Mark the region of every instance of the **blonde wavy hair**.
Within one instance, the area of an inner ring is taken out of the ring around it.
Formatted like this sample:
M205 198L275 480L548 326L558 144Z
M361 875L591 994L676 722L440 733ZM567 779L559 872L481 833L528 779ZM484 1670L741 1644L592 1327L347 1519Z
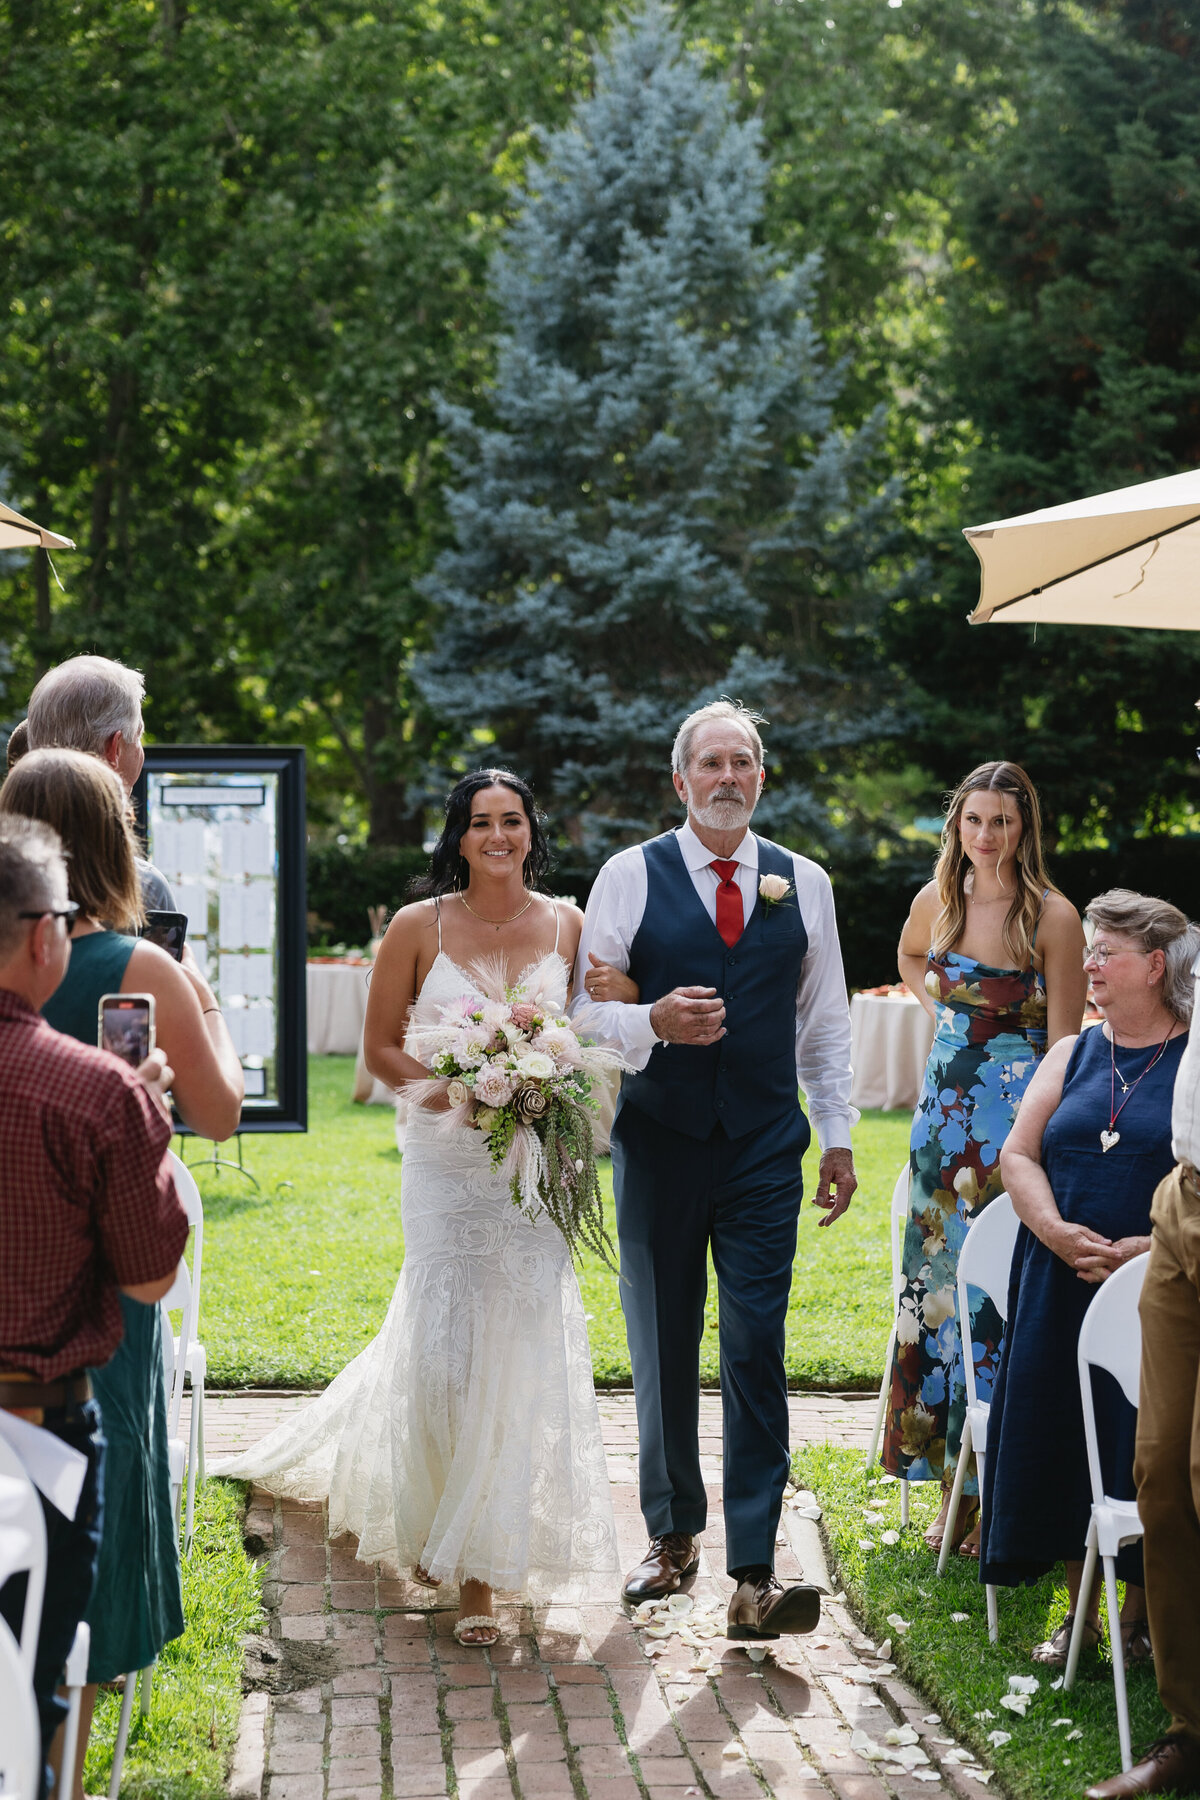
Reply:
M934 874L941 908L933 927L932 951L939 956L952 949L965 933L967 912L966 880L972 866L962 847L959 828L962 811L968 796L977 790L1009 795L1017 805L1022 827L1019 843L1001 859L998 870L1008 867L1014 872L1013 896L1003 927L1004 942L1016 968L1025 969L1031 962L1034 936L1046 891L1060 892L1048 875L1043 860L1040 804L1032 783L1022 767L1010 761L992 761L974 768L948 798L940 851Z

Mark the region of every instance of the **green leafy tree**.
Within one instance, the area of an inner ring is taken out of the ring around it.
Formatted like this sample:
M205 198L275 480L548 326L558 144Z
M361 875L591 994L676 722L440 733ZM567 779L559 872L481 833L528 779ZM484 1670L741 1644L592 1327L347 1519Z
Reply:
M1200 464L1200 7L1168 0L1114 0L1103 6L1042 5L1036 13L1011 125L964 177L958 220L961 238L950 283L948 343L933 414L942 431L970 421L969 472L929 545L940 580L934 593L899 604L889 620L890 641L922 693L909 742L937 780L947 785L983 757L1006 755L1024 762L1039 782L1052 824L1066 846L1178 826L1190 814L1195 788L1192 705L1200 691L1200 650L1191 635L998 625L974 633L964 622L977 591L977 567L957 528L1128 484Z
M818 262L789 267L760 240L766 164L757 123L738 120L728 84L706 77L665 8L651 3L615 32L570 126L548 137L492 276L502 326L488 415L446 406L456 481L447 498L456 537L424 589L439 609L435 643L416 673L431 710L457 726L464 751L485 726L501 754L529 773L587 855L663 820L665 753L682 712L725 689L768 706L778 770L769 816L801 835L821 828L820 762L855 735L853 669L871 619L870 569L890 500L871 475L876 429L850 436L831 421L840 378L827 365L812 317Z

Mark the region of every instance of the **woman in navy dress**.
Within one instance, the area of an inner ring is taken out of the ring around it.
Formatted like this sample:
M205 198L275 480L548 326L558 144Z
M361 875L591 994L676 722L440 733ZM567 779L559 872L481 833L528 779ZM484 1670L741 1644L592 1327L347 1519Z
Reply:
M1038 799L1026 773L1013 763L992 762L971 771L950 799L935 876L916 896L899 944L900 973L937 1025L910 1137L911 1185L883 1466L908 1481L941 1481L943 1507L925 1537L932 1550L940 1549L965 1414L964 1334L973 1351L979 1394L989 1396L1004 1332L999 1312L981 1295L963 1332L956 1314L957 1258L971 1224L1002 1189L999 1157L1018 1105L1048 1044L1079 1029L1087 988L1081 964L1084 939L1077 911L1052 885L1043 866ZM962 1555L977 1554L976 1475L969 1470L958 1518Z
M1013 1257L1006 1342L989 1415L981 1553L982 1580L1008 1586L1033 1582L1061 1560L1066 1564L1069 1606L1067 1619L1031 1653L1039 1663L1063 1665L1077 1608L1091 1501L1077 1369L1078 1334L1095 1287L1125 1262L1149 1249L1150 1205L1156 1185L1173 1168L1170 1101L1193 1007L1191 968L1200 947L1200 932L1170 903L1115 889L1090 902L1087 915L1094 933L1085 961L1105 1024L1056 1044L1035 1074L1001 1157L1002 1177L1022 1222ZM1110 1377L1093 1378L1105 1490L1116 1497L1133 1497L1134 1411ZM1140 1543L1122 1550L1117 1575L1127 1583L1121 1633L1128 1661L1149 1657ZM1084 1646L1099 1642L1098 1581L1085 1604Z

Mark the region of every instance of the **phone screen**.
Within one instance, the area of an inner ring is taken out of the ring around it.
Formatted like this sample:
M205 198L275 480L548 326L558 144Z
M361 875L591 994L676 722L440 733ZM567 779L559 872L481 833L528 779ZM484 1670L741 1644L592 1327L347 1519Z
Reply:
M187 928L187 914L162 910L151 910L146 913L146 922L140 931L141 936L169 952L177 961L181 961Z
M150 995L104 995L100 1001L98 1042L100 1046L135 1067L144 1061L154 1046L153 1001Z

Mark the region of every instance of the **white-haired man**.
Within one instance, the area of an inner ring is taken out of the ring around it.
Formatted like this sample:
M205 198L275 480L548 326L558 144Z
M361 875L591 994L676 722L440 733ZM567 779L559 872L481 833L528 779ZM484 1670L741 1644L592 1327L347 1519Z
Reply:
M621 1049L628 1063L612 1133L615 1197L623 1279L621 1286L637 1402L641 1507L651 1542L645 1561L626 1578L623 1596L632 1603L669 1594L695 1569L707 1508L698 1447L699 1354L711 1247L719 1294L727 1570L737 1583L729 1608L729 1635L762 1639L816 1627L820 1596L812 1586L781 1587L774 1577L774 1548L790 1458L784 1332L802 1189L801 1161L811 1135L796 1089L804 1086L823 1154L814 1202L830 1224L846 1210L856 1185L850 1143L850 1025L830 881L817 864L749 831L764 776L757 716L725 700L692 713L678 730L672 757L674 786L688 813L683 827L615 856L601 870L589 900L577 964L579 1026ZM602 962L629 973L640 988L638 1005L605 1001Z
M30 698L27 717L28 749L71 748L101 757L118 773L128 793L132 791L144 764L142 711L145 689L141 673L113 660L95 655L79 655L55 667L39 680ZM162 872L145 859L138 858L138 870L145 910L176 911L175 897Z

